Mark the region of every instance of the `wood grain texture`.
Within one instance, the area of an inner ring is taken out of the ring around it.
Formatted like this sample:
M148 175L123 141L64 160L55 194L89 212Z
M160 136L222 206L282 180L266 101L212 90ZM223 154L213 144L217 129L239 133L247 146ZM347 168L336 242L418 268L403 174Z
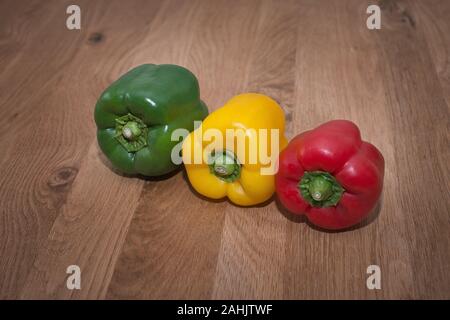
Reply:
M450 111L450 2L445 0L419 1L378 1L382 11L382 30L367 30L366 23L368 1L256 0L78 1L82 11L82 30L70 32L65 26L67 1L8 1L0 1L0 293L0 298L45 299L239 299L333 299L450 298ZM275 98L285 110L289 138L330 119L343 118L357 122L364 138L380 148L386 160L385 185L382 200L369 219L349 232L325 233L283 210L275 199L254 208L239 208L226 201L208 201L191 190L183 169L160 179L131 178L115 173L97 147L92 111L97 97L109 83L135 65L148 62L181 64L197 74L204 100L212 111L240 92L261 92ZM66 266L78 264L82 271L81 291L66 289ZM368 290L366 268L373 264L381 266L382 290Z

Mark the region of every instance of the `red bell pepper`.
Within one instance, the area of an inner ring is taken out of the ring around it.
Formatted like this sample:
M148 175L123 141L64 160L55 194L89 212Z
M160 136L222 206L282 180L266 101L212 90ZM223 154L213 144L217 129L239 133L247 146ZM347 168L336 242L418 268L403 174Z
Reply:
M282 204L290 211L295 214L305 214L311 223L325 229L345 229L358 223L366 217L374 208L381 194L384 172L384 160L382 154L371 144L361 140L359 129L354 123L344 120L335 120L326 123L310 131L305 132L295 137L281 153L279 159L279 169L275 179L276 183L276 192Z

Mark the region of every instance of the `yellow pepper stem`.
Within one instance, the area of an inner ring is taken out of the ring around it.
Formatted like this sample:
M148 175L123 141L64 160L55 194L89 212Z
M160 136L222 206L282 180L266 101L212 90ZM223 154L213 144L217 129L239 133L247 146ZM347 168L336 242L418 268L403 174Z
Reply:
M235 155L228 151L223 151L221 152L214 152L211 156L210 171L219 178L227 182L232 182L239 178L241 170L241 166L238 161Z

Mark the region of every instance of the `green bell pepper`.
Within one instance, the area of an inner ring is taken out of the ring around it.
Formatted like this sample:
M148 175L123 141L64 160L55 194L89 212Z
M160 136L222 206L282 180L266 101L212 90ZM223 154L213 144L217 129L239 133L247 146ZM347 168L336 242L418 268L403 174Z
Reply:
M177 165L172 162L171 157L172 148L180 141L171 141L171 134L175 129L183 128L193 132L194 126L194 121L201 121L207 116L208 110L205 104L200 100L199 87L196 77L188 70L182 67L174 65L162 65L144 64L129 71L108 87L102 94L96 104L94 116L97 127L97 137L100 148L116 168L127 174L140 174L148 176L157 176L166 174L176 169Z

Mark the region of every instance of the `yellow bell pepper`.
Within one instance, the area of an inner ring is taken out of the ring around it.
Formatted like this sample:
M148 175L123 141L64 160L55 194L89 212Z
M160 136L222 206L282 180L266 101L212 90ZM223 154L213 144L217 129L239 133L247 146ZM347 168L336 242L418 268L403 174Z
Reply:
M211 113L195 131L189 134L183 142L182 151L183 160L190 183L197 192L209 198L216 199L227 197L235 204L243 206L249 206L258 204L270 199L275 189L274 178L277 168L277 161L279 153L287 144L287 140L284 134L285 125L283 109L273 100L263 94L248 93L236 96L230 100L222 107Z

